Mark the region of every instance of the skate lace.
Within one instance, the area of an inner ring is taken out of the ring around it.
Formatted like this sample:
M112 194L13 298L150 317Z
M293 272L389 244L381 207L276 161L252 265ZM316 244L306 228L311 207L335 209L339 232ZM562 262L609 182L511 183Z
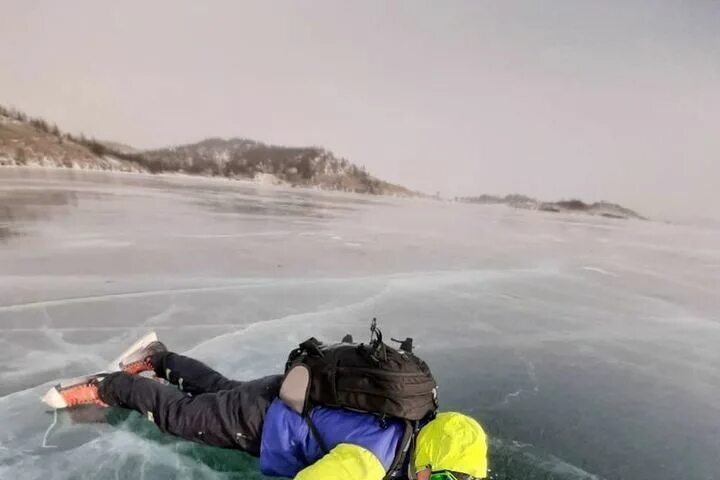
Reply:
M97 403L99 400L97 389L93 382L89 382L84 384L79 385L68 388L62 392L68 406L75 406L80 404L93 403Z
M127 373L133 375L146 371L153 370L153 367L150 361L149 357L143 360L139 360L128 364L122 369Z

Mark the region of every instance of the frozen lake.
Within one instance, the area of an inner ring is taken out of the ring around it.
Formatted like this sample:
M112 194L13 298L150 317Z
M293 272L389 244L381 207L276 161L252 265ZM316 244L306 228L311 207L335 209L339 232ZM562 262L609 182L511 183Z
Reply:
M194 355L238 380L281 370L288 350L310 335L335 340L348 332L365 340L370 319L377 316L386 336L414 336L419 354L428 361L439 383L442 407L467 412L480 420L492 437L491 479L548 479L717 480L720 462L720 229L709 227L526 212L508 208L279 189L217 180L14 169L0 169L0 479L165 479L256 479L255 460L245 454L199 446L162 435L140 416L116 410L48 413L39 398L56 379L98 370L135 338L153 328L172 349Z

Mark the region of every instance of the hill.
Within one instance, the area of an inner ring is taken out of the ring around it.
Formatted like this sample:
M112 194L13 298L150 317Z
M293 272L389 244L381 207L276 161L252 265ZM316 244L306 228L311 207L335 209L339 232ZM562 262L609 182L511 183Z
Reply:
M291 147L268 145L248 139L236 138L227 139L211 138L197 143L164 149L142 152L144 165L151 171L165 171L177 169L193 174L261 179L267 182L316 187L321 189L350 191L360 193L409 196L416 195L406 188L383 181L372 176L362 167L357 166L342 158L338 158L330 152L319 147Z
M147 170L135 162L129 161L104 151L99 151L94 141L62 133L57 126L48 124L45 120L30 118L20 112L0 107L0 166L6 165L72 168L91 170L109 170L135 172L142 172Z
M220 176L239 179L248 179L264 183L282 184L378 195L415 196L419 194L404 187L387 182L370 175L366 170L319 147L292 147L269 145L249 139L235 138L228 139L212 138L191 144L160 149L143 151L116 142L102 141L63 133L57 126L42 119L29 117L21 112L0 106L0 165L12 165L155 173L174 172L203 176Z
M592 203L586 203L578 199L549 202L540 201L524 195L514 194L504 196L499 196L483 194L475 197L457 197L455 200L468 203L491 204L500 204L509 206L515 208L534 210L557 213L581 213L602 216L610 218L628 219L630 218L646 220L646 218L634 211L620 205L604 201Z

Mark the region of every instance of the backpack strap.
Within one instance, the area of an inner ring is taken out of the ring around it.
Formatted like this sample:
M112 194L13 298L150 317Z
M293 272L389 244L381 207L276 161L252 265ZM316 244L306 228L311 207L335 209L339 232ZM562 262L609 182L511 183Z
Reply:
M312 436L316 441L321 449L324 455L327 455L330 451L327 445L314 423L310 417L310 411L302 415L305 422L308 426Z
M383 480L392 480L393 478L397 478L397 474L402 467L414 441L418 426L418 422L412 422L405 419L405 426L403 435L397 447L395 456Z

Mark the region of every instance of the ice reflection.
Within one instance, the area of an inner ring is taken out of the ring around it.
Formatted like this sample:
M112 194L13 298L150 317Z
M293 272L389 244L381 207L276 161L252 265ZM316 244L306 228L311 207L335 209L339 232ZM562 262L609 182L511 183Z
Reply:
M0 191L0 241L5 242L10 238L23 235L23 226L29 223L48 219L52 216L66 214L68 209L78 206L77 192L65 190L49 190L33 189L21 190L11 189Z

